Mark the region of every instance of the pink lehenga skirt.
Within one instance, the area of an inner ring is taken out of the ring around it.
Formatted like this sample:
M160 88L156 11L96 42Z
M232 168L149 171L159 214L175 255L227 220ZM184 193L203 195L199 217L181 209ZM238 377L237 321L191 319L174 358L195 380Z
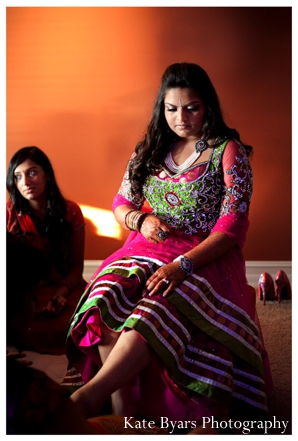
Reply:
M141 372L135 380L134 395L139 415L158 421L162 418L184 421L201 421L202 417L212 416L222 419L237 415L267 417L267 396L271 377L269 365L255 308L255 300L245 276L245 263L241 252L236 245L219 259L197 270L165 298L161 294L151 297L142 295L145 282L157 269L200 243L202 239L177 232L162 244L153 246L138 233L132 233L124 246L105 261L92 277L77 307L68 331L67 352L69 367L74 368L80 373L84 382L88 382L101 366L98 350L103 323L115 332L125 332L132 328L145 339L154 351L156 355L151 364Z

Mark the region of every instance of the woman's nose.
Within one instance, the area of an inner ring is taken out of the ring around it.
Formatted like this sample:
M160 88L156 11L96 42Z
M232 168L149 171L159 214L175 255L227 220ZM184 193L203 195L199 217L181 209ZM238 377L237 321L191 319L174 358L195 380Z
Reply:
M30 180L30 176L29 176L25 174L24 174L21 180L24 186L25 185L29 185Z
M187 114L185 109L182 108L184 107L179 107L177 110L177 117L179 121L185 121L187 118Z

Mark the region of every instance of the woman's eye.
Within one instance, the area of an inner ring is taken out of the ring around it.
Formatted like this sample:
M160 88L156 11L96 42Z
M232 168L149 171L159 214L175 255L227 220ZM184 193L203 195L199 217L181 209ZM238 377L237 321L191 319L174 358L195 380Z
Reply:
M190 112L195 112L199 110L199 106L194 106L196 107L187 107L186 110ZM177 110L177 108L167 108L167 111L170 112L176 112Z
M16 181L20 179L20 175L16 175L14 176Z
M36 174L36 172L34 171L30 171L29 174L29 176L35 176Z

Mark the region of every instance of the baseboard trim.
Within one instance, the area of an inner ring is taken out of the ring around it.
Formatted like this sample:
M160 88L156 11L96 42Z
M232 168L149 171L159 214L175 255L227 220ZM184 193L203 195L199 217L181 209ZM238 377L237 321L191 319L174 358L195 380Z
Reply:
M259 277L262 272L268 272L274 278L278 270L284 270L288 276L290 283L292 284L292 261L246 261L246 274L248 282L253 287L257 288L258 282ZM85 260L84 263L84 273L83 273L85 280L89 281L89 280L97 269L101 264L103 260Z
M104 261L102 260L85 260L84 263L84 267L83 276L86 281L90 281L89 280L102 263Z
M286 273L288 277L291 284L292 284L292 261L246 261L246 274L248 282L250 285L256 288L257 287L260 274L264 272L268 272L274 279L277 271L282 270Z

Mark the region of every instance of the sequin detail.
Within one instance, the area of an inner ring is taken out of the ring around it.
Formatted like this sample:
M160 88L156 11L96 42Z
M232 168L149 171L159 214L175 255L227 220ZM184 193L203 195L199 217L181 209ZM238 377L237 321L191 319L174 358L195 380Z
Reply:
M181 201L178 195L179 194L177 194L173 192L166 192L165 197L166 202L172 207L173 207L177 206L181 204Z

